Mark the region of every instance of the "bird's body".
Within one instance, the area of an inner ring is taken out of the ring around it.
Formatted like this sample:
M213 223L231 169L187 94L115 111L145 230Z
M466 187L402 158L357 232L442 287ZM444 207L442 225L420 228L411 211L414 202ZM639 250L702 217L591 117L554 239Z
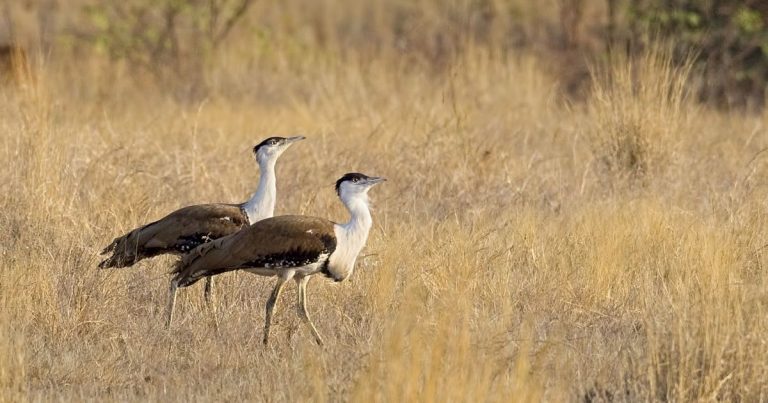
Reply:
M293 270L299 275L310 275L322 270L323 266L336 248L336 238L334 232L334 223L321 218L289 215L266 219L256 223L235 234L221 238L193 251L184 257L174 272L183 282L178 283L181 288L192 284L203 277L234 270L242 270L265 276L275 276L286 270Z
M303 137L284 138L270 137L253 148L260 167L260 177L258 189L249 200L240 204L228 204L218 203L187 206L177 210L158 220L132 230L121 236L114 239L101 253L110 255L99 264L99 268L119 268L132 266L143 259L163 254L182 254L204 243L236 232L245 226L266 218L273 217L276 199L276 184L275 165L279 156L289 145Z
M322 344L322 340L310 320L305 306L306 284L311 276L320 273L337 281L343 281L352 274L357 256L365 245L372 223L368 202L367 190L384 179L370 177L360 174L347 174L337 182L337 192L352 216L346 224L338 224L323 218L292 215L269 218L249 226L236 233L197 247L182 259L174 269L169 306L168 326L172 319L176 288L190 286L202 278L234 270L241 270L263 276L278 276L278 282L268 302L264 341L267 342L273 307L285 282L292 279L296 280L299 286L299 314L309 325L318 343Z
M100 263L99 268L121 268L131 266L143 259L163 254L182 254L188 252L201 244L236 232L249 224L249 219L241 205L229 204L204 204L184 207L169 214L161 219L135 229L122 236L116 238L103 250L102 255L112 251L112 255Z
M274 137L267 138L252 149L259 164L260 170L260 178L257 190L248 201L240 204L205 204L188 206L177 210L156 221L142 226L114 239L101 253L110 255L99 264L99 268L119 268L132 266L143 259L165 254L180 255L210 241L235 233L248 225L273 216L276 202L276 183L275 166L278 158L291 144L305 138L299 136L290 138ZM206 281L205 298L210 304L213 285L211 278Z

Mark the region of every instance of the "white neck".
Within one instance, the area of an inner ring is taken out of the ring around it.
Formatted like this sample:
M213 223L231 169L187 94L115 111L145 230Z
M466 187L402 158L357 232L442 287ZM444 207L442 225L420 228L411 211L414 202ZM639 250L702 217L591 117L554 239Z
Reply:
M268 218L273 216L276 202L276 189L275 160L260 163L260 177L258 187L256 191L248 201L244 203L243 207L248 217L249 223L252 224L263 219Z
M350 220L344 224L338 224L334 226L334 230L337 240L337 244L336 249L330 257L329 265L329 269L332 273L334 278L338 281L344 280L352 274L357 256L365 245L372 223L367 193L360 193L347 197L342 197L343 202L351 214Z

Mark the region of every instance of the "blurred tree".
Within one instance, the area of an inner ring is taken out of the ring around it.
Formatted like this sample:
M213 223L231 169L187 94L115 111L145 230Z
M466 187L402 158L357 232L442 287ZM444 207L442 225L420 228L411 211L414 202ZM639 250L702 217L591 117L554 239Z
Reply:
M693 49L699 53L698 66L703 73L704 81L700 95L703 101L724 106L755 107L764 104L768 78L768 2L761 0L732 1L728 0L630 0L629 7L630 24L636 29L659 34L674 40L680 60Z
M253 0L135 0L128 2L117 2L109 0L100 0L95 3L84 7L89 26L79 29L78 36L86 39L101 51L116 59L123 59L150 72L163 82L168 82L172 78L180 78L191 85L193 90L198 91L203 86L202 77L203 66L210 54L224 42L234 27L242 19Z

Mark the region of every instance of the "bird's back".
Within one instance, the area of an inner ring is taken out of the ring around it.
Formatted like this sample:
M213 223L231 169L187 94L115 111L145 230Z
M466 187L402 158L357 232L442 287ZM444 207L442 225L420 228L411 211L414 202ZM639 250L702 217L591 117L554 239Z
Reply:
M294 215L269 218L258 222L236 233L199 246L184 257L173 271L180 286L190 285L204 276L245 268L267 267L282 268L300 266L316 260L322 255L332 253L336 246L336 240L334 232L334 223L326 219L315 217Z
M248 224L248 219L239 205L227 204L203 204L184 207L175 211L156 221L135 229L113 240L111 244L105 248L102 254L112 252L112 255L101 263L99 267L124 267L132 265L144 258L167 253L185 253L201 244L236 232Z

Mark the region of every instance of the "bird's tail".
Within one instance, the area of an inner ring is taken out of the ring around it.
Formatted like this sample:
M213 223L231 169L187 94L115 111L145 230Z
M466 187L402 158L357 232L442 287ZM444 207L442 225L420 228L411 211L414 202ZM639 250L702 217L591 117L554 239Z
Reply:
M121 268L130 266L136 263L139 259L136 242L137 234L135 234L136 230L135 230L116 238L107 246L102 250L101 255L112 254L99 263L98 267L102 269L111 268Z
M102 261L98 266L100 268L120 268L132 266L139 261L145 258L154 256L164 252L159 248L149 249L145 248L145 242L152 237L152 228L160 221L155 221L132 230L116 238L102 250L101 255L112 253L112 255Z
M117 237L119 238L116 238L99 253L102 255L103 255L113 251L115 248L118 242L122 237Z

